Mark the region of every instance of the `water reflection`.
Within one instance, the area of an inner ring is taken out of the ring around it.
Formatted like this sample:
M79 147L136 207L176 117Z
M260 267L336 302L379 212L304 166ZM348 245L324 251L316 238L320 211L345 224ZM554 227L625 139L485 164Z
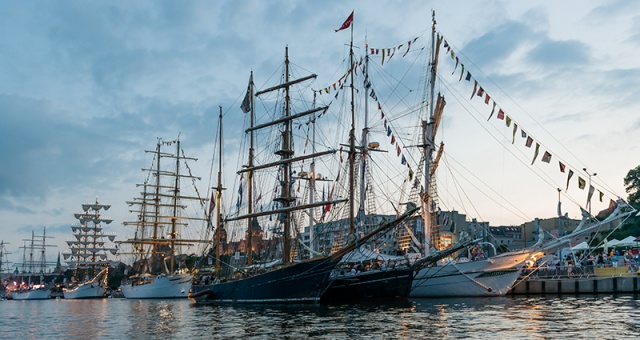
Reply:
M539 296L535 297L515 297L464 299L418 299L402 304L364 304L329 306L303 305L263 306L257 305L225 306L196 306L186 300L131 300L121 299L97 300L1 301L0 306L4 316L0 320L0 331L3 338L68 339L109 338L161 339L206 338L364 338L457 338L461 337L480 338L488 337L511 338L606 338L617 337L636 338L640 336L640 305L637 296L568 296L560 297Z

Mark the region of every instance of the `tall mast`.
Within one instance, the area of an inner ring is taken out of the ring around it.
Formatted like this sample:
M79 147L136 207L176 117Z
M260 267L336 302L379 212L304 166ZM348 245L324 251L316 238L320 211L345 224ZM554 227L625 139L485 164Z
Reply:
M366 85L368 80L368 48L365 48L365 69L364 76L365 80L364 107L364 125L362 131L362 152L360 174L360 197L359 218L364 219L365 217L366 188L366 165L368 154L368 105L369 87ZM360 223L364 222L362 219Z
M215 236L216 248L216 277L220 280L220 272L221 268L220 264L221 250L221 234L222 226L220 209L221 211L221 197L223 188L222 187L222 142L222 108L220 105L219 122L219 159L218 180L218 184L216 190L216 217L217 224ZM249 262L251 258L249 254Z
M156 182L154 200L155 209L154 210L153 238L153 240L158 240L158 231L160 220L160 193L161 183L160 179L161 175L160 171L161 155L160 149L161 147L161 142L159 138L158 140L156 150L157 163L155 172L156 178ZM152 246L151 269L155 271L157 256L158 244L154 243Z
M314 235L313 231L314 225L314 208L310 206L309 211L309 247L311 250L310 257L314 257L315 248L314 243ZM315 197L315 176L316 178L315 169L315 157L311 160L310 171L310 175L309 179L310 191L309 204L313 205ZM316 127L315 129L316 118L315 113L311 119L312 129L312 154L316 154L316 145L315 147L316 139ZM317 107L316 106L316 93L314 90L313 104L313 108Z
M252 225L253 219L251 218L247 220L247 238L246 242L247 246L247 264L252 265L253 246L252 242L253 234ZM253 213L253 171L248 171L247 175L248 195L248 214ZM250 112L250 125L253 129L255 122L255 116L253 96L253 71L251 71L249 84ZM250 144L248 165L249 169L253 167L254 147L254 130L251 128L250 135ZM221 130L220 135L222 132L222 127L220 127Z
M424 171L424 196L421 200L422 208L422 213L424 224L424 251L425 255L429 255L432 244L431 235L432 222L431 217L431 201L432 201L430 184L431 180L430 175L431 161L433 150L433 138L431 126L434 112L434 98L436 71L435 67L435 56L436 33L435 24L436 26L435 13L433 9L432 14L432 32L431 37L432 41L431 56L431 76L429 84L429 117L422 123L424 148L423 149L425 162Z
M176 227L176 223L178 211L178 197L180 193L180 189L179 185L180 181L180 141L178 138L176 149L176 165L174 186L173 209L171 220L170 248L170 270L169 274L172 274L174 272L175 262L175 251Z
M355 236L354 202L354 183L355 179L354 168L356 150L355 147L355 114L354 101L355 95L353 67L354 69L353 35L353 29L354 25L352 21L351 27L350 54L350 69L351 91L351 127L349 135L349 227L350 233L348 234Z
M287 263L291 262L290 236L291 224L291 212L285 213L284 221L283 240L284 244L283 251L283 262ZM283 200L285 207L289 207L290 203L290 174L291 164L286 162L283 166L284 175L283 173L282 191L284 200ZM291 120L286 120L283 142L283 154L286 158L290 158L293 152L292 149L290 136L291 132ZM290 117L290 91L289 86L285 86L285 118ZM289 83L289 70L288 45L285 49L285 83Z

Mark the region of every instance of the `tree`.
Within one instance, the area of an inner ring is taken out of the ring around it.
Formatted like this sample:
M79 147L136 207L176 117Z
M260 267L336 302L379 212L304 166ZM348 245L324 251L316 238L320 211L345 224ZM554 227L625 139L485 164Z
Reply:
M628 194L628 203L634 207L640 210L640 165L635 168L630 170L629 171L624 179L625 190Z

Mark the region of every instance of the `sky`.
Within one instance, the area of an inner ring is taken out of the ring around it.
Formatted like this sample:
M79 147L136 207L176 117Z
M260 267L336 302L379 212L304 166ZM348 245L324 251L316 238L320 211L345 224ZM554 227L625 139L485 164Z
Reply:
M74 212L80 212L80 204L97 200L113 206L106 215L115 220L105 230L126 235L122 222L131 219L126 202L137 195L148 158L143 151L154 149L158 136L168 141L180 137L185 149L200 161L192 169L203 176L203 192L210 183L219 105L225 113L225 137L234 146L245 119L239 108L251 70L258 89L274 85L272 75L282 62L285 45L296 64L318 75L317 84L335 83L349 40L349 30L334 32L354 10L354 44L362 50L365 38L371 46L393 46L419 35L422 46L428 43L432 9L436 12L437 28L476 80L509 116L541 144L541 154L550 149L556 158L549 164L528 164L533 151L511 144L511 130L495 119L484 121L490 111L480 99L468 100L474 86L456 79L453 60L442 52L440 60L443 81L437 90L450 93L440 133L446 145L445 161L452 166L458 162L483 183L519 209L515 215L507 204L493 201L469 188L473 208L462 197L457 186L464 184L445 173L440 183L443 208L464 211L471 218L490 221L491 225L516 225L535 217L548 217L556 215L557 190L566 180L566 174L558 173L556 160L561 160L587 180L583 167L598 174L592 178L595 188L606 193L603 202L593 202L593 212L606 208L609 198L626 197L622 180L628 171L640 164L640 106L637 96L640 83L640 4L630 1L372 1L253 1L68 1L52 3L47 1L9 2L2 4L0 26L0 132L4 142L0 147L0 238L7 243L11 261L20 263L22 240L45 227L58 247L49 253L65 252ZM586 192L577 190L574 177L573 187L562 194L563 208L574 218L585 204ZM226 147L224 159L237 158L237 146Z

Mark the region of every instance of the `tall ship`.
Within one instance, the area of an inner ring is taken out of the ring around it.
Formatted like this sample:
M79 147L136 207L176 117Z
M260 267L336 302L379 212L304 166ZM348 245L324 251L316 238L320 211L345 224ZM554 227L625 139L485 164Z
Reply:
M7 251L6 246L9 243L2 240L0 243L0 298L4 299L6 295L6 290L7 288L5 284L5 280L9 277L11 271L10 264L11 263L8 259L9 252Z
M398 224L416 212L417 208L413 206L392 221L382 223L371 233L351 240L333 254L316 254L309 256L304 255L300 234L299 213L311 208L347 202L347 198L328 198L314 202L303 202L296 194L294 169L306 160L337 153L337 149L295 155L294 132L294 122L304 117L312 117L327 110L327 106L308 108L294 113L294 103L301 103L290 98L291 93L301 93L294 86L315 78L316 74L292 79L287 47L285 51L285 60L280 84L253 94L253 74L241 109L249 114L250 127L245 131L249 138L249 152L247 164L239 171L242 181L238 190L239 196L236 206L236 215L225 218L223 227L220 210L222 186L218 175L217 200L217 222L214 245L209 254L215 255L215 268L209 277L200 276L191 288L190 298L198 304L241 303L318 303L328 287L328 282L331 272L344 256L355 249L358 242L365 242L369 238ZM255 125L254 98L272 93L277 93L276 106L285 110L271 116L272 121ZM254 154L265 155L255 150L254 132L267 128L276 128L270 133L261 133L274 139L259 144L265 146L279 158L262 164L256 164ZM231 256L231 251L226 251L226 258L222 253L222 235L244 234L242 242L245 255L241 257L240 251ZM262 222L270 225L271 239L264 240L259 220L263 217L270 217ZM269 190L270 201L260 204L263 190ZM276 179L275 188L267 189L268 181L262 178ZM242 204L244 188L245 183L247 188L246 205ZM233 230L233 221L240 221ZM236 264L230 263L235 259L240 261ZM242 207L244 214L239 213Z
M113 220L103 216L101 211L107 211L112 205L100 203L96 197L96 202L82 204L82 212L73 214L79 223L70 226L75 239L66 241L69 247L69 252L62 253L69 269L73 271L73 277L63 290L64 299L75 299L104 298L107 292L107 284L109 269L113 264L108 255L116 255L118 249L114 242L115 234L108 234L103 231L103 224L110 224Z
M56 247L47 243L47 239L54 238L46 235L46 227L43 227L43 231L42 235L37 235L32 231L31 239L23 239L24 244L21 248L23 249L23 257L20 266L21 270L16 277L18 279L15 286L9 287L9 294L11 299L18 300L43 300L51 298L51 282L47 283L44 277L53 275L49 269L56 262L47 261L46 253L46 249L50 247Z
M179 139L167 141L159 139L155 150L147 150L153 157L152 165L142 170L148 174L146 180L137 186L142 189L141 196L127 202L138 219L122 223L135 228L134 237L118 243L130 245L134 257L133 272L120 287L126 299L186 298L189 292L193 276L187 264L188 250L195 254L202 241L200 237L203 233L201 229L205 226L205 218L197 216L204 210L204 204L207 200L200 197L195 183L202 178L193 175L188 163L198 159L186 156Z

